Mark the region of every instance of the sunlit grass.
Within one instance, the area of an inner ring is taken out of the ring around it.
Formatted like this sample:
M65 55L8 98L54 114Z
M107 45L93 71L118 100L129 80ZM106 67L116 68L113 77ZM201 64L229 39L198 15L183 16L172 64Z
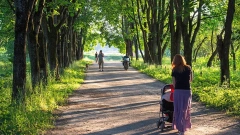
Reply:
M32 92L31 85L29 81L27 81L27 91L33 94L27 94L26 101L26 105L17 107L11 104L11 90L12 86L11 82L12 78L11 77L4 77L0 78L0 92L1 96L0 101L1 102L0 107L0 134L39 134L44 133L44 130L51 128L53 125L54 116L53 113L55 109L59 107L59 105L64 105L69 95L75 90L81 86L79 85L83 82L85 75L84 76L85 68L85 64L90 62L84 61L78 61L71 65L71 67L65 69L60 81L55 81L50 76L48 83L46 87L41 86L36 88L35 92Z

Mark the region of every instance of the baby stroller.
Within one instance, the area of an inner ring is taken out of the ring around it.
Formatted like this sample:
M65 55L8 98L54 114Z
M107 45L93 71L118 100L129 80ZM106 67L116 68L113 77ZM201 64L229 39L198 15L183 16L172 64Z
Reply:
M173 85L169 84L165 85L161 90L161 99L160 104L159 119L157 123L157 128L160 128L162 132L165 127L165 122L167 122L172 123L173 117L174 106L173 105L173 94L174 90ZM172 126L167 126L170 127Z

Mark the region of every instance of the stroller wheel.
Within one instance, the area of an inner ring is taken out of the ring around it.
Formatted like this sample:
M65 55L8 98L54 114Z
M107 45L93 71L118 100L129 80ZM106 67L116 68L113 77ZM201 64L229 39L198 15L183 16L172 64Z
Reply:
M160 127L162 123L161 118L157 123L157 128L161 128Z
M161 130L162 133L165 126L165 122L163 121L160 126Z
M162 117L161 117L158 122L157 125L158 128L161 129L161 133L162 132L165 126L164 118Z

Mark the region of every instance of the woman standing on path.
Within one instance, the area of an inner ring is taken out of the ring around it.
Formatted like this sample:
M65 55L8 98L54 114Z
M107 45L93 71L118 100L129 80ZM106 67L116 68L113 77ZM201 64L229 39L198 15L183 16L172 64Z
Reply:
M99 67L99 71L103 71L103 66L104 60L103 62L104 53L103 55L102 51L101 49L98 55L98 61Z
M183 56L176 54L173 59L172 66L172 77L173 85L175 89L174 94L174 114L173 127L174 129L178 129L179 133L179 135L184 135L184 133L186 130L191 128L191 124L190 111L191 107L192 95L190 84L190 83L192 80L192 71L190 66L185 64L187 63L186 62Z

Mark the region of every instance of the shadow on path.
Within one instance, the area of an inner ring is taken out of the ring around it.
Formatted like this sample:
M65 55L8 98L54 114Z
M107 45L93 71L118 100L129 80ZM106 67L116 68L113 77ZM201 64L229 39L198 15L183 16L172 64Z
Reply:
M79 89L77 90L69 97L67 105L59 108L59 113L55 114L59 117L55 122L56 127L46 133L47 134L57 134L55 135L63 134L63 135L67 134L73 135L77 134L100 135L110 135L114 134L131 135L177 135L177 131L170 128L165 129L164 132L160 132L156 124L159 118L159 110L160 90L165 84L159 81L141 73L130 67L128 71L124 71L123 67L121 62L106 62L104 65L104 72L98 71L98 65L96 64L90 65L89 69L86 74L86 79ZM191 115L193 128L186 133L186 135L240 135L240 121L227 116L223 113L212 109L208 109L203 105L194 101L192 104L192 111Z

